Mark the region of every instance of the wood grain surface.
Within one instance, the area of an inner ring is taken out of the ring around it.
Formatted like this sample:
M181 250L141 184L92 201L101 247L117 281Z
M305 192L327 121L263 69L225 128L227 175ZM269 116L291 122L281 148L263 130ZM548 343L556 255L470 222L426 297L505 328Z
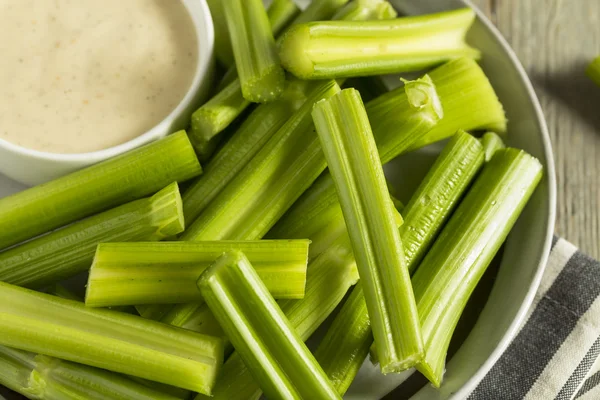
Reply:
M600 88L594 86L584 73L586 67L600 52L600 0L473 0L497 26L515 51L530 76L541 102L550 131L556 165L558 198L556 233L564 237L595 258L600 258Z

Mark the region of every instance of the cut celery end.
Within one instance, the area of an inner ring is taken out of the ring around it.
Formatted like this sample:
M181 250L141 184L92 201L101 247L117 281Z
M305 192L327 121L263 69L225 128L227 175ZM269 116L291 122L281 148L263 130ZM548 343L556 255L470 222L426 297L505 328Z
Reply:
M344 21L316 22L292 26L282 38L279 53L282 64L287 70L302 79L330 79L363 76L369 76L422 70L459 57L480 58L480 52L466 44L465 37L476 17L473 9L466 8L429 15L406 17L382 21Z
M393 6L386 0L354 0L338 10L333 16L332 20L356 21L379 20L393 19L397 17L397 13Z
M154 193L172 183L187 180L200 174L202 170L186 134L182 131L114 158L70 174L58 179L0 199L0 226L4 227L0 232L0 250L80 219Z
M223 358L223 344L221 339L186 331L130 315L107 310L85 308L85 304L21 288L1 282L0 287L0 344L130 375L208 394L210 393Z
M398 230L393 221L394 209L388 193L385 180L367 115L358 92L353 89L345 89L338 94L315 104L313 118L337 191L364 289L375 340L378 344L380 364L383 373L398 372L416 365L423 358L423 348L417 310Z
M504 241L533 192L542 177L542 167L538 160L520 150L508 148L499 150L487 164L423 260L413 278L413 285L417 302L425 342L426 356L423 362L417 367L437 388L441 384L448 345L461 314L474 288Z
M177 183L173 183L149 198L137 200L104 212L0 253L0 280L12 284L34 288L40 288L72 276L89 268L98 244L105 241L137 241L141 240L156 241L183 231L184 227L182 206Z
M589 65L586 71L587 76L597 85L600 86L600 57L598 57Z
M300 10L293 0L273 0L267 11L268 17L273 35L276 37L300 14Z
M319 365L272 297L247 258L240 251L232 251L224 254L208 269L203 273L198 281L198 286L206 302L265 394L268 398L301 398L338 399L339 397Z
M227 241L203 242L127 243L103 243L98 246L88 279L85 302L87 306L98 307L144 304L175 304L200 301L202 300L196 284L198 278L222 253L233 250L240 250L250 259L259 275L273 296L277 298L293 298L298 299L304 296L309 240L288 240L268 241L264 240L243 242Z
M240 79L242 92L245 99L254 102L266 102L274 100L284 91L285 75L277 57L275 43L267 13L261 0L226 0L221 3L224 10L237 69Z
M234 65L234 60L233 51L229 37L229 32L222 5L222 0L207 0L208 5L210 10L214 28L214 34L215 42L214 46L216 58L222 66L227 67Z
M502 149L506 147L503 140L500 136L493 132L487 132L481 137L481 142L483 146L485 154L485 161L489 162L497 150Z
M214 199L194 223L189 226L181 237L182 240L193 241L226 239L231 240L255 240L262 237L312 183L325 168L326 164L317 135L314 131L310 113L314 102L331 96L339 91L338 85L333 81L318 82L300 109L275 133L246 166Z
M331 381L338 393L343 396L356 376L368 353L373 340L372 332L363 290L360 281L354 288L319 345L315 353L315 357Z

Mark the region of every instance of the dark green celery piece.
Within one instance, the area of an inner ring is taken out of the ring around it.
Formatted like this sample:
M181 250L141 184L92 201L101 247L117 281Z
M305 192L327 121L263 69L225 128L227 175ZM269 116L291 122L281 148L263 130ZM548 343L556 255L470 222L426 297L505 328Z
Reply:
M318 82L302 106L269 140L239 174L235 176L182 235L181 240L193 241L226 239L231 240L255 240L262 237L312 183L325 168L326 163L310 114L313 104L317 101L331 96L339 91L338 85L333 81Z
M0 249L5 248L80 219L156 192L174 182L184 181L200 174L202 170L186 134L182 131L124 154L52 181L0 199L0 224L3 228L0 232Z
M4 346L0 346L0 384L29 398L44 400L119 400L126 399L153 400L179 400L183 397L178 397L149 388L116 373L75 363L11 348Z
M267 397L271 398L308 399L340 399L323 371L273 298L245 255L239 251L232 251L224 254L199 277L198 286L203 297L240 356Z
M373 334L378 347L380 365L383 373L399 372L415 365L423 358L423 345L416 306L404 253L398 230L393 221L394 207L390 198L366 111L359 94L355 89L346 89L331 97L316 103L313 112L313 118L327 161L330 173L333 177L359 271L373 329Z
M441 384L448 346L456 325L471 294L478 282L509 233L540 180L542 176L542 167L538 160L521 150L509 148L498 150L486 166L421 263L412 280L417 302L425 342L426 356L423 362L416 368L421 372L437 387Z
M267 11L268 18L270 22L273 35L276 37L300 14L300 10L293 0L273 0Z
M75 223L0 253L0 280L12 284L34 288L40 288L87 270L91 264L98 244L107 241L157 241L169 236L177 234L184 230L184 222L181 199L177 183L173 183L151 197L134 201Z
M461 57L480 58L480 52L467 44L465 38L476 17L475 13L470 7L434 14L405 17L382 21L357 22L353 21L322 21L292 26L285 34L280 43L279 54L283 67L301 79L331 79L416 71L432 67L447 61Z
M223 343L221 339L187 331L131 315L109 310L88 308L82 303L28 290L0 282L0 344L6 346L114 371L195 391L210 395L223 357Z
M307 8L292 22L291 26L298 24L306 23L316 21L329 20L338 10L349 2L349 0L322 0L318 1L311 1Z
M493 156L497 150L501 149L506 147L501 137L495 133L491 132L487 132L482 136L481 141L484 149L485 155L485 160L486 162L490 161Z
M227 68L234 65L233 49L232 48L229 36L229 32L222 5L222 0L207 0L208 5L210 10L214 27L214 33L215 39L214 44L215 54L217 59L221 65Z
M90 272L87 285L85 302L87 306L98 307L143 304L158 304L198 302L202 300L196 284L198 277L224 252L235 250L244 252L271 293L276 298L300 298L304 296L309 240L280 240L274 241L262 240L260 241L168 242L162 243L103 243L98 246Z
M170 304L165 304L163 305L136 305L135 307L140 316L144 318L157 321L164 317L169 311L173 309L174 305Z
M397 17L397 13L393 6L386 0L355 0L342 7L333 15L332 20L357 21L382 20L393 19Z
M586 73L589 78L595 83L599 86L600 86L600 56L599 56L590 64L586 70Z

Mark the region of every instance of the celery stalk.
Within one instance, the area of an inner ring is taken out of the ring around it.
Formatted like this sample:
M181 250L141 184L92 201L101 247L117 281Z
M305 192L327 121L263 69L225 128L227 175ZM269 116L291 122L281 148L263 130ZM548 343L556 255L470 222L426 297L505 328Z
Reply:
M78 400L82 399L97 400L120 400L125 398L155 400L177 400L182 398L167 394L147 387L115 373L42 355L38 355L24 351L0 346L0 384L5 386L27 397L42 400Z
M355 0L342 7L333 15L332 20L357 21L382 20L393 19L397 17L397 13L393 6L386 0Z
M316 21L329 20L338 10L349 2L349 0L322 0L318 1L312 1L304 11L292 22L291 26L298 24L306 23Z
M86 308L84 304L29 290L0 282L0 344L15 348L127 374L199 392L210 395L223 355L223 344L221 339L179 329L131 315L108 310Z
M353 89L345 89L329 99L316 103L312 114L337 191L364 289L375 339L378 344L380 364L383 373L398 372L413 366L423 358L423 348L417 311L401 241L398 230L393 223L394 208L388 193L385 180L367 115L358 92Z
M158 141L58 179L0 199L0 224L3 228L0 232L0 250L7 247L83 218L153 193L176 181L184 181L200 174L201 168L185 132L179 132Z
M485 154L485 161L489 162L497 150L502 149L506 147L501 137L495 133L491 132L487 132L481 137L481 142L483 146Z
M211 13L214 29L214 35L215 39L214 48L216 57L220 64L226 67L231 67L234 63L233 51L229 37L229 32L225 18L224 11L221 2L223 0L207 0L208 5Z
M100 307L140 304L186 303L202 300L196 284L198 278L222 253L233 250L240 250L249 258L272 295L277 298L302 298L304 294L309 242L308 240L280 240L278 241L259 241L239 242L231 241L197 242L133 243L105 243L98 246L88 279L85 302L87 306Z
M269 19L273 36L277 37L300 13L300 10L293 0L273 0L267 11L268 19Z
M181 199L177 183L173 183L150 198L137 200L104 212L0 253L0 280L12 284L34 288L40 288L76 274L89 268L98 244L107 241L137 241L141 240L156 241L183 231L184 224Z
M272 398L294 398L335 399L339 398L323 371L279 307L244 254L238 250L226 253L201 275L198 286L205 300L240 356L267 397Z
M588 67L586 71L587 76L594 82L599 86L600 86L600 56L594 60Z
M542 175L542 167L537 160L521 150L507 148L498 150L484 169L423 260L413 278L413 282L425 343L426 357L417 368L438 388L441 383L447 350L452 335L461 314L473 290L510 231L540 180Z
M338 393L343 396L354 379L367 355L373 340L372 332L363 290L360 281L354 288L319 345L315 353L315 357L331 381Z
M362 76L369 76L421 70L460 57L479 58L481 52L467 45L465 37L476 16L472 9L465 8L431 15L404 17L391 20L360 22L323 21L295 25L286 32L280 43L279 54L283 67L298 77L304 79L329 79Z
M175 305L169 304L163 305L135 305L136 310L140 316L146 319L155 320L157 321L164 317Z
M280 98L273 102L260 105L253 111L228 141L213 157L205 166L203 175L197 178L183 194L183 204L185 218L188 224L192 223L216 196L248 163L264 145L283 125L304 102L310 87L307 83L295 80L288 83L288 86Z
M283 92L285 81L285 75L277 57L275 42L266 10L261 0L223 0L222 4L233 50L236 66L240 79L242 92L245 99L254 102L268 102L274 100Z
M318 100L332 96L340 90L335 81L325 81L318 83L302 106L268 141L245 167L213 200L195 222L191 224L181 236L182 240L194 241L227 239L232 240L254 240L262 237L283 214L311 184L326 167L325 159L310 116L312 105Z

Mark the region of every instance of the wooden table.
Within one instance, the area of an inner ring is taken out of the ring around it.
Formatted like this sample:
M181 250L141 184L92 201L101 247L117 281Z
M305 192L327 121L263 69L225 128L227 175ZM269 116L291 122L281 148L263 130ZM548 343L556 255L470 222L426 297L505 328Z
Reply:
M571 241L593 257L600 259L600 88L594 86L583 73L588 63L600 53L600 0L473 0L497 26L515 51L529 74L543 107L550 131L556 165L558 198L556 233Z

